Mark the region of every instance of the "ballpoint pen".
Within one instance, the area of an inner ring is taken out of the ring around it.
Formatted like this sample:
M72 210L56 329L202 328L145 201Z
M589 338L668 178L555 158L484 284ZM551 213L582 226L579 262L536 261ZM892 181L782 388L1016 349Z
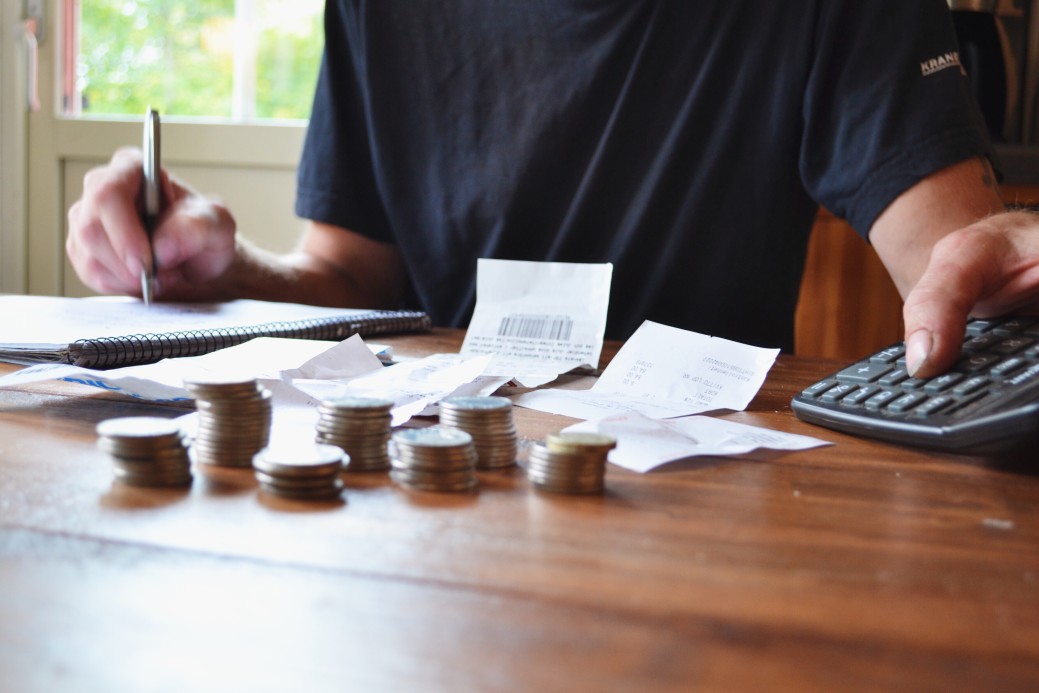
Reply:
M141 285L142 297L147 307L153 300L156 267L152 237L161 209L161 197L159 176L160 168L160 131L159 114L154 109L148 108L144 123L142 193L143 203L143 224L148 237L149 247L149 260L141 269Z

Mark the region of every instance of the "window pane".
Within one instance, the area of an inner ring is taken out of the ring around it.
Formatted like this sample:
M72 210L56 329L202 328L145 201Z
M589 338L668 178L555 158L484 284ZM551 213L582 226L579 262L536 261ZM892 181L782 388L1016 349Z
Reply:
M246 119L261 118L307 118L322 45L321 0L217 0L92 0L82 3L79 15L79 50L76 68L75 93L67 103L79 103L81 113L89 115L139 115L150 105L165 115Z
M313 91L323 47L323 0L305 2L301 0L257 0L259 19L257 51L255 114L257 118L308 118L313 96Z

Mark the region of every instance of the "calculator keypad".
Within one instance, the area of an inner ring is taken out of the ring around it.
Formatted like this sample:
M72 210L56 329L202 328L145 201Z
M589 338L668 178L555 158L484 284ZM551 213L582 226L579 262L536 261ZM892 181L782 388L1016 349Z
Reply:
M860 410L865 416L926 420L937 416L946 420L968 416L986 402L1004 399L1039 382L1039 319L1031 318L972 320L968 325L960 359L952 369L934 378L922 379L910 377L906 369L904 345L894 345L841 370L834 375L803 390L798 398L852 411Z

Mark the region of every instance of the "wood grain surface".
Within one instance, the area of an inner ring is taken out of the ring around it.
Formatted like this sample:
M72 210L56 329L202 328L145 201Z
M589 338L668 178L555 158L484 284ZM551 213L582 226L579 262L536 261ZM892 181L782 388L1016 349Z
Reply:
M726 418L829 440L835 445L796 453L759 453L733 458L694 458L644 475L609 467L606 494L587 498L535 492L518 469L481 472L478 492L460 495L405 492L381 473L345 474L346 491L338 502L306 503L262 495L248 469L204 470L187 490L131 488L113 482L111 463L96 446L94 425L107 417L139 414L180 415L185 406L151 405L58 381L0 391L0 691L485 691L1038 690L1039 684L1039 463L1028 455L998 460L935 454L858 439L801 423L789 411L790 396L839 364L831 361L783 356L749 409ZM439 329L428 335L384 339L404 357L458 350L461 334ZM563 417L516 409L524 446L573 422ZM569 379L569 387L588 387L587 377Z

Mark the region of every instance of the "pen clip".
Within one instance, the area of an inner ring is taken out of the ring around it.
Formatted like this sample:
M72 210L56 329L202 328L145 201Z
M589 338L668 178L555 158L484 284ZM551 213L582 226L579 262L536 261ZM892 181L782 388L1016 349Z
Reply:
M146 267L142 267L141 276L141 293L146 306L152 302L155 286L156 265L152 238L161 210L160 161L160 126L158 112L149 107L145 118L142 151L143 150L142 170L143 224L149 241L149 260Z
M146 225L153 225L161 210L161 194L159 176L161 143L160 137L159 113L153 109L149 108L146 115L143 143L143 177L144 211ZM149 233L154 229L148 227Z

